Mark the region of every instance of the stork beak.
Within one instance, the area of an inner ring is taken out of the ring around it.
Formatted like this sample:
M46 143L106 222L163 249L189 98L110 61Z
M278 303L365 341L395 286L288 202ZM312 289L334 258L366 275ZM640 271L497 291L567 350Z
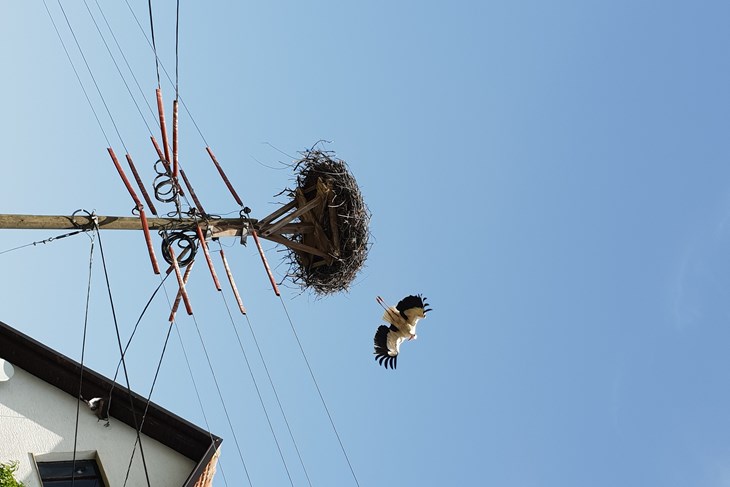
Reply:
M417 339L417 335L415 334L411 334L409 338L408 337L408 341Z

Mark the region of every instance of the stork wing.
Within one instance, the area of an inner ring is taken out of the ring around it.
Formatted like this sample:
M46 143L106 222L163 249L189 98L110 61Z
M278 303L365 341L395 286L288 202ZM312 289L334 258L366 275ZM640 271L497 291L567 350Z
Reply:
M393 325L389 327L385 325L380 325L377 330L374 339L374 350L375 360L386 368L396 369L397 363L397 356L399 352L399 347L404 338L400 336L398 328Z
M404 298L397 303L396 308L404 318L412 320L415 317L424 317L426 312L431 311L428 307L429 305L426 301L427 298L425 298L420 295L410 295Z

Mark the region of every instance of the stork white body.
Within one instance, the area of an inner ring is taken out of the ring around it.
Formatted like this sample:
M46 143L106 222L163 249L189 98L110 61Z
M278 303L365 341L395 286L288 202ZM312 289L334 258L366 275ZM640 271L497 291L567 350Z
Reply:
M397 364L397 357L400 351L400 345L406 340L411 340L417 338L416 331L417 324L419 320L426 317L426 312L431 310L422 295L410 295L403 299L395 306L386 306L382 298L378 297L378 301L385 310L382 319L391 326L380 325L374 337L375 359L382 365L395 369Z

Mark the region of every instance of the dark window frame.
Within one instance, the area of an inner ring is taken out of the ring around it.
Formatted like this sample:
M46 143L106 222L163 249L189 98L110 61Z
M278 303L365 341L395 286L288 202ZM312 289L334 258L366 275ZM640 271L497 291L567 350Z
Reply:
M80 460L72 461L74 460L48 461L36 462L43 487L63 487L72 485L72 479L75 486L82 487L88 486L101 487L107 487L96 459L90 459Z

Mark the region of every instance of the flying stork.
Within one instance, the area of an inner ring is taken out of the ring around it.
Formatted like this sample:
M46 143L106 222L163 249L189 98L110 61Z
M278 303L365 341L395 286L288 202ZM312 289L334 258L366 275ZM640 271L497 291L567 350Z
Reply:
M381 297L377 296L377 301L386 310L382 318L391 326L381 325L379 326L374 337L374 350L375 360L387 368L396 369L400 344L405 340L412 340L417 338L416 327L418 320L426 317L426 312L431 311L425 298L420 295L409 295L398 302L396 306L387 306Z

